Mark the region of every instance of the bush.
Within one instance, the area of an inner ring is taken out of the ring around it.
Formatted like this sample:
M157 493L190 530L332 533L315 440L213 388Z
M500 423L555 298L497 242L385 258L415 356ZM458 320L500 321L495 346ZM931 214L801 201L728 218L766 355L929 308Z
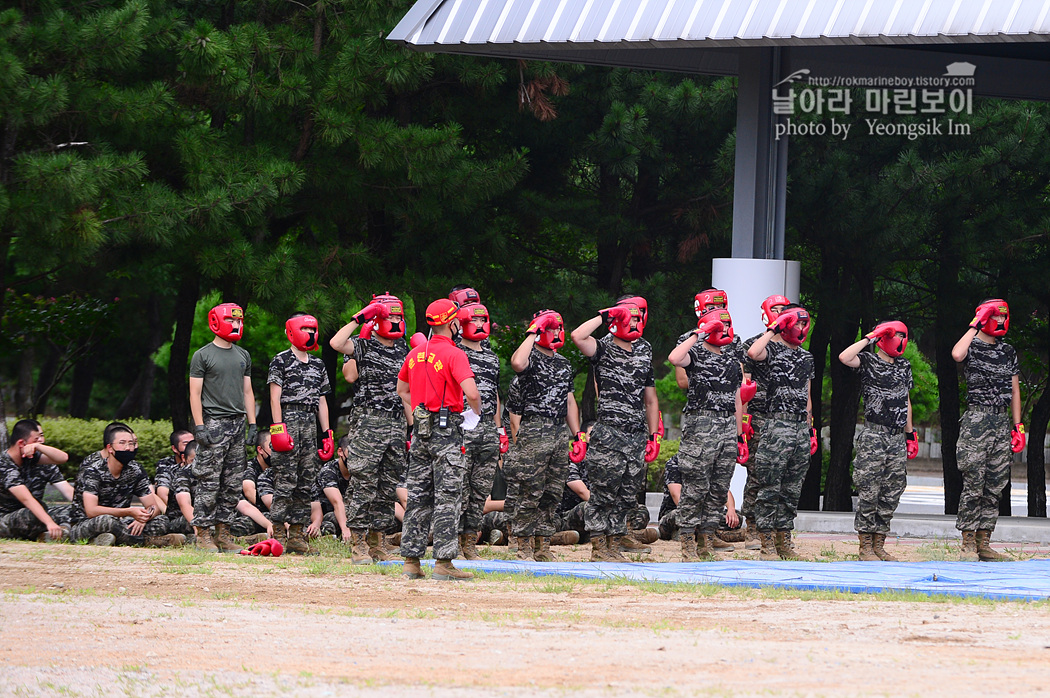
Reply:
M664 485L663 476L667 461L678 452L680 445L680 440L662 440L659 457L647 465L646 491L651 492L663 492Z
M101 450L103 431L110 422L106 420L88 420L64 417L40 419L47 444L60 449L69 454L69 461L62 467L63 473L68 479L74 478L82 460L92 452ZM137 459L152 479L157 461L171 453L169 437L173 427L169 421L154 421L142 419L128 419L123 421L134 430L139 442Z

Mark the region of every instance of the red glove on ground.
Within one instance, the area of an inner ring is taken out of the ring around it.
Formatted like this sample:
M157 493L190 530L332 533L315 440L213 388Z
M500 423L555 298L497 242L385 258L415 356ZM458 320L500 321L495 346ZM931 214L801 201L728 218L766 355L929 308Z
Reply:
M506 429L504 427L500 427L498 430L500 447L499 448L501 454L506 454L509 449L509 438L506 433Z
M819 442L817 434L815 427L810 427L810 456L814 455L817 451L819 447Z
M747 440L751 440L754 437L755 433L752 422L752 415L746 413L742 415L742 434Z
M376 319L384 319L390 316L390 309L386 304L378 302L372 302L356 314L353 318L359 324Z
M744 380L740 388L740 396L742 404L746 404L754 397L757 392L757 383L753 380Z
M272 538L255 544L248 548L240 551L239 555L263 556L267 556L271 555L271 544Z
M332 459L335 454L335 449L334 434L332 429L329 429L324 432L324 437L322 440L322 447L317 451L322 461L328 461Z
M919 450L919 446L917 438L917 430L906 434L907 459L910 460L917 457Z
M1016 423L1011 433L1011 448L1013 453L1019 453L1024 450L1026 442L1026 437L1023 423Z
M583 461L587 452L588 437L586 432L577 432L571 447L569 458L574 463L579 463Z
M738 452L736 462L742 465L747 463L749 456L749 448L745 438L742 434L738 436L738 441L737 446Z
M264 542L270 545L269 551L269 555L272 556L277 557L282 555L284 551L282 544L278 540L271 538Z
M270 428L271 440L271 446L274 451L281 452L286 452L294 450L294 441L288 432L286 423L282 422L280 423L272 424Z
M646 445L644 460L647 463L654 461L658 457L660 450L660 438L658 434L654 433L649 438Z

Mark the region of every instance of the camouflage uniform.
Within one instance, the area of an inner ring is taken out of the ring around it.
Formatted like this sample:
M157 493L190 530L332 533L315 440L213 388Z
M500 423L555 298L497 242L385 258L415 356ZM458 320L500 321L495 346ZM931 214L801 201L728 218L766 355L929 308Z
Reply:
M511 430L510 413L520 416L524 409L522 402L519 379L516 374L511 380L508 389L507 400L504 406L503 423L507 429L507 434L511 437ZM514 506L517 499L517 491L515 483L505 480L506 495L504 502L504 511L512 520ZM517 447L516 438L511 440L508 453L503 454L503 467L508 461Z
M901 356L890 362L883 361L874 353L864 351L857 356L861 363L858 369L864 401L866 423L859 428L854 443L856 454L853 470L853 481L858 494L858 503L855 518L855 530L861 533L889 533L891 520L906 486L906 441L903 433L907 425L908 394L913 385L910 362Z
M176 465L171 470L167 479L169 485L167 516L169 520L169 532L173 533L192 534L193 530L192 522L185 519L177 502L177 495L181 493L189 493L191 498L191 504L195 501L195 495L197 484L191 468ZM240 515L235 513L235 517Z
M159 488L164 487L170 490L174 473L174 469L179 466L174 455L169 455L157 462L155 469L153 484L155 492L159 494ZM174 500L169 495L169 499L165 501L166 507L169 513L174 504Z
M319 358L310 355L308 362L301 362L289 348L277 354L270 363L267 379L268 384L280 385L282 389L280 400L282 416L294 445L291 451L284 452L274 451L272 458L274 489L270 519L272 523L310 524L310 509L316 476L321 461L317 451L317 413L321 397L331 392L327 371Z
M69 524L70 506L49 506L43 503L44 492L48 484L65 481L57 465L48 463L29 464L24 461L20 468L6 451L0 451L0 537L33 540L46 531L46 526L14 496L10 493L9 488L24 485L36 501L40 503L57 524Z
M716 533L723 518L725 503L736 460L736 395L743 377L737 355L731 352L717 353L709 351L699 339L689 350L690 364L685 369L689 380L688 399L682 415L682 441L677 455L682 482L678 519L679 526L688 531L695 529L702 533Z
M586 515L588 503L584 501L572 490L567 485L564 489L562 499L554 517L556 531L576 530L580 535L580 541L586 543L589 539L589 534L586 529ZM627 515L627 528L632 531L644 529L648 526L650 518L648 508L643 504L639 503L630 509ZM581 481L589 488L587 474L587 459L579 463L570 462L566 482Z
M638 493L644 490L646 466L644 456L648 437L644 398L645 388L654 386L654 380L650 349L637 354L623 349L614 343L612 334L597 340L597 351L590 359L597 384L598 396L597 421L591 432L587 456L587 467L590 480L590 498L586 512L586 528L592 534L626 535L628 514L636 505Z
M555 532L554 513L561 499L569 464L569 432L565 425L568 396L572 389L572 368L567 359L556 353L549 356L534 346L530 355L528 368L518 374L523 412L516 445L505 461L504 474L508 482L508 496L513 485L515 496L512 524L515 537L552 536Z
M767 360L753 362L755 380L766 387L768 413L764 422L761 447L752 456L751 476L756 478L759 489L754 508L754 518L759 531L792 530L803 481L809 465L809 431L807 407L809 381L815 376L812 355L806 350L771 341L767 346Z
M149 520L140 535L132 535L128 528L135 520L131 517L120 517L105 515L88 518L85 513L83 499L85 491L97 496L99 507L124 508L130 507L133 496L142 497L151 494L149 480L140 464L134 460L124 466L119 477L114 479L106 463L100 457L81 472L74 490L71 518L72 526L70 537L72 541L91 539L103 533L113 533L118 544L131 545L142 544L146 537L168 534L169 522L165 515L158 515Z
M678 540L679 526L678 522L679 510L670 494L669 484L681 484L681 476L678 465L678 455L677 453L667 461L664 476L665 481L664 494L658 516L660 536L662 540ZM734 529L726 523L725 517L727 510L723 505L718 530L719 535L740 529L740 523Z
M1009 480L1012 459L1011 432L1012 378L1019 373L1018 355L1012 346L1001 341L989 345L976 337L971 342L963 367L968 391L967 399L968 407L960 419L960 433L957 445L958 464L963 480L956 525L959 530L994 530L997 521L1001 494Z
M460 531L478 531L481 527L485 500L490 494L500 454L499 436L494 418L498 401L499 373L500 364L498 355L488 349L477 351L465 346L461 346L467 356L480 396L482 411L481 418L473 430L464 430L464 444L466 449L467 467L464 484L464 512L460 524Z
M461 431L462 415L453 412L449 417L448 426L443 429L438 426L437 415L433 417L432 435L428 438L421 437L414 429L406 481L408 496L400 553L405 557L421 558L425 556L428 537L432 524L434 541L433 558L438 559L452 559L458 556L458 526L462 511L463 483L466 467Z
M329 488L334 488L338 490L343 499L344 512L346 508L347 494L349 483L348 478L344 477L339 466L338 457L322 464L317 476L315 485L314 500L320 504L322 511L322 517L321 534L340 536L341 534L334 512L334 507L323 490Z
M390 533L398 528L394 513L397 485L406 468L405 446L407 427L403 404L396 391L398 373L409 350L403 339L395 339L392 347L388 347L378 340L353 338L354 353L347 358L356 360L359 373L354 401L356 424L351 431L347 467L350 473L350 497L346 500L347 524L350 529L371 529Z
M245 499L243 486L244 482L251 481L255 486L255 501L254 505L263 514L267 516L269 509L262 498L266 495L274 496L273 469L269 467L263 468L256 457L249 462L241 479L242 485L242 495L241 499ZM237 512L230 525L232 535L237 536L247 536L265 531L262 527L247 515Z
M752 455L744 466L747 470L747 477L743 491L741 505L741 511L746 520L753 521L754 511L754 505L759 489L757 479L752 476L751 467L754 461L754 455L759 450L762 436L765 428L765 414L767 410L767 404L765 386L757 380L754 374L755 369L753 360L748 357L746 352L762 334L758 334L744 341L740 347L739 354L743 368L743 372L751 375L756 384L756 392L754 396L743 408L745 413L751 414L751 425L754 431L754 436L748 441L749 451Z

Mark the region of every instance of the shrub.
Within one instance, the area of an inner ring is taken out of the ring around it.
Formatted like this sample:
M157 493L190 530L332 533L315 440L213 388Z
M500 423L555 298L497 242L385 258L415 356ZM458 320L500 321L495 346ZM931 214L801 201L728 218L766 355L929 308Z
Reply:
M653 492L663 492L664 483L663 476L667 461L678 452L680 444L680 440L669 440L661 441L661 448L659 456L653 461L647 465L646 491Z
M46 443L62 450L69 454L69 461L61 468L68 479L74 478L82 460L92 452L102 449L102 437L104 429L110 420L89 420L62 417L40 419L45 435ZM171 422L165 421L154 421L143 419L122 420L134 430L139 442L137 459L152 479L157 461L171 453L169 437L172 430Z

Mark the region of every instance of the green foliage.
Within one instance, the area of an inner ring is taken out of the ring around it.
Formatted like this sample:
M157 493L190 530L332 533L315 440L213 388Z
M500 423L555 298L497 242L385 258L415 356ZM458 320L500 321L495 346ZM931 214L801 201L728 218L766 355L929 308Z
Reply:
M62 468L67 479L73 479L82 460L91 453L102 449L103 432L109 420L85 420L65 418L45 418L40 420L47 444L65 451L69 456L69 461ZM172 429L170 422L139 419L122 420L133 429L139 443L137 460L152 478L157 461L171 453L169 439Z
M669 423L680 424L680 416L687 400L687 393L678 386L673 365L665 361L664 365L668 372L664 377L654 381L661 411L663 412L665 422Z
M661 442L661 448L659 456L653 461L647 464L646 487L646 491L651 492L662 492L664 485L663 476L667 461L678 452L680 445L680 440L666 439Z

